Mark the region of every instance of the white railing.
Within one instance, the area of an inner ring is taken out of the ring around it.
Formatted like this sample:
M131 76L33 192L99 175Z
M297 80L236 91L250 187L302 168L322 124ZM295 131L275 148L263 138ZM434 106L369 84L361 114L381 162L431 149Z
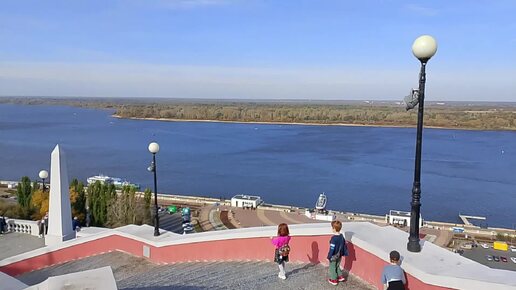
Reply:
M38 222L36 221L27 220L15 219L7 219L6 222L7 231L13 232L24 233L29 234L35 236L39 236L39 229Z

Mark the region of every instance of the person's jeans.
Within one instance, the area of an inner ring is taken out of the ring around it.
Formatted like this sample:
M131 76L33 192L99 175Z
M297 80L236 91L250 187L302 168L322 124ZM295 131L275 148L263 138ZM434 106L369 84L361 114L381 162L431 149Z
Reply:
M329 268L328 272L329 274L330 279L335 280L339 279L337 278L343 275L342 271L340 267L340 263L342 259L342 257L333 262L330 261Z

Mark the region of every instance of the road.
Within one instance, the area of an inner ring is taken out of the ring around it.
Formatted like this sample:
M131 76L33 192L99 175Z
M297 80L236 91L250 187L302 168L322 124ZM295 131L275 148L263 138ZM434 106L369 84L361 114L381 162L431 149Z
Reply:
M170 214L163 212L159 214L160 220L160 228L169 231L180 234L183 234L182 219L181 214L179 213Z

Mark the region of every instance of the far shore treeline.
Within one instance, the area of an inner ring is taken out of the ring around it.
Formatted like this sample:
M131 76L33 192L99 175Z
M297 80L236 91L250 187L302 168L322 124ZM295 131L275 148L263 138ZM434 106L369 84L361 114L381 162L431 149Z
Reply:
M323 101L312 102L304 101L252 101L161 99L73 98L39 98L5 97L0 99L0 104L5 103L35 105L62 105L115 110L115 116L122 118L212 121L247 122L326 124L338 124L404 127L415 126L417 122L417 110L406 111L403 105L395 102ZM509 103L443 103L428 102L425 109L424 124L428 127L483 130L516 130L516 105Z

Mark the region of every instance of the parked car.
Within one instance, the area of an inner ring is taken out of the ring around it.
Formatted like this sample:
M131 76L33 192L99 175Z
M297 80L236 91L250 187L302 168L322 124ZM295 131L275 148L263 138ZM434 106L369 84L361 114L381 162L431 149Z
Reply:
M489 245L485 243L481 244L481 247L485 249L488 249L489 247Z
M502 256L500 258L502 262L507 262L508 261L506 257Z
M191 225L184 228L184 230L185 232L189 232L193 231L193 227Z
M499 260L501 259L497 256L493 256L493 260L497 262L501 261Z
M510 250L513 252L516 252L516 246L510 246Z
M193 226L189 223L185 223L187 224L183 224L183 229L184 233L186 233L193 232L194 230Z
M493 261L493 257L490 255L486 255L486 259L489 261Z
M512 257L510 258L513 263L516 263L516 257Z

